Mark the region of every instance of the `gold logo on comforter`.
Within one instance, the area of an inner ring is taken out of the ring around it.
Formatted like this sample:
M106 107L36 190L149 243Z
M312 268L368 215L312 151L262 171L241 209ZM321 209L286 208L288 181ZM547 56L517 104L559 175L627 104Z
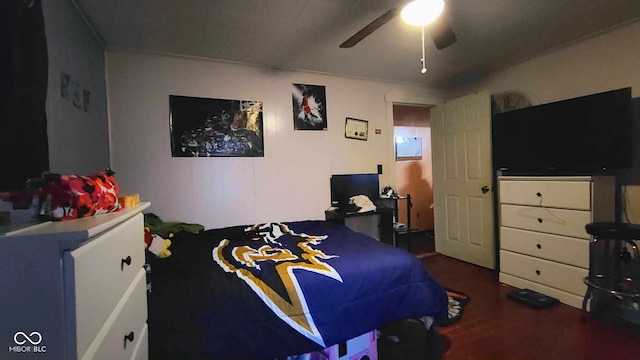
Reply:
M324 341L315 324L294 270L303 270L313 272L342 282L341 276L333 267L322 261L334 257L312 247L327 238L326 234L321 236L295 233L283 224L275 223L253 225L244 231L253 235L256 245L247 245L233 246L232 241L226 240L221 241L219 245L213 249L213 258L221 268L230 273L234 273L248 285L273 312L294 329L320 345L325 346ZM275 271L284 286L286 296L275 290L265 279L269 279L268 275L262 276L264 271ZM277 240L286 235L290 235L295 241L288 241L283 244ZM288 248L286 244L295 244Z

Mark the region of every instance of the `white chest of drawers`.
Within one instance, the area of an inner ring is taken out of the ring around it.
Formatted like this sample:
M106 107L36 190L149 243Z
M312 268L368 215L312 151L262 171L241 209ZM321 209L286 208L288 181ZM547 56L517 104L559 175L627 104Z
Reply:
M568 177L498 176L500 232L500 282L520 288L528 288L559 299L563 303L580 308L586 288L582 280L587 275L589 266L589 243L590 237L585 230L585 224L597 221L615 221L615 178L610 176L572 176Z
M148 359L146 285L144 268L144 248L143 211L150 204L144 203L136 207L112 213L68 221L43 223L0 234L0 315L0 359Z

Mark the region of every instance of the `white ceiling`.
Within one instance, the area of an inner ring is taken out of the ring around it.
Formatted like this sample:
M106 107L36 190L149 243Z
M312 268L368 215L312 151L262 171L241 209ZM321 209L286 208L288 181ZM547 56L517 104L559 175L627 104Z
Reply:
M640 0L448 0L445 5L449 21L458 39L457 44L437 51L427 34L426 60L428 72L421 75L421 29L404 24L398 16L351 49L338 48L340 44L371 21L390 9L403 6L407 1L395 0L72 0L109 51L130 50L205 58L263 66L269 68L301 70L419 84L439 88L449 88L462 85L497 70L567 44L640 19Z

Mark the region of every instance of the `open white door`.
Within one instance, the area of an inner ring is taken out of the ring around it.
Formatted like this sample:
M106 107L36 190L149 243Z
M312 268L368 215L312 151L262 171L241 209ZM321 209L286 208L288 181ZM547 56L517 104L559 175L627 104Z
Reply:
M444 255L489 268L495 268L495 247L492 178L490 96L484 91L444 103L431 109L434 204L434 227L436 251Z

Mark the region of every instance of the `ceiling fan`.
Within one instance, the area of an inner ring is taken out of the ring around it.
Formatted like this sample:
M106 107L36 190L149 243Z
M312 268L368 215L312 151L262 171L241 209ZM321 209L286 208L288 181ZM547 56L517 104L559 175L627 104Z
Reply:
M411 2L402 8L394 8L381 15L353 35L339 46L341 48L350 48L354 46L358 43L401 13L404 9L408 9L409 14L416 11L408 7L420 2L426 2L422 0ZM444 13L440 14L442 7L440 11L435 19L424 26L429 33L438 51L456 43L457 39ZM440 1L443 7L445 2ZM433 0L427 0L428 3Z

